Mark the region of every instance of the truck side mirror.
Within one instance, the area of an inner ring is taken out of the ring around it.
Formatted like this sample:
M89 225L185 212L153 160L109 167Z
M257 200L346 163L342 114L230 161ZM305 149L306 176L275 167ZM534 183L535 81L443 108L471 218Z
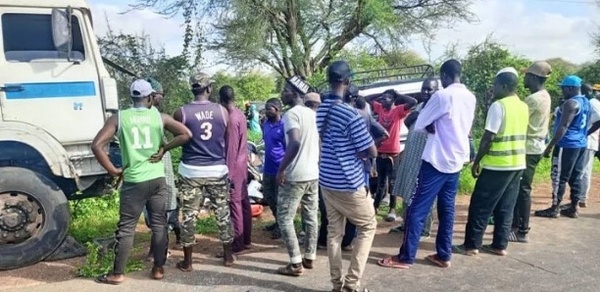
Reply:
M73 43L72 34L72 25L71 21L72 17L72 10L71 6L66 9L53 8L51 21L52 27L52 33L54 45L56 50L60 52L66 53L69 61L71 61L72 41Z

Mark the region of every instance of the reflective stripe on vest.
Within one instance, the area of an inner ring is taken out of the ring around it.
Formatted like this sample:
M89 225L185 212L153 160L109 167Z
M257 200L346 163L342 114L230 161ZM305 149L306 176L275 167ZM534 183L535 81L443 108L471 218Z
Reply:
M498 170L505 169L516 169L525 168L526 162L525 156L526 154L526 143L529 114L527 105L516 96L510 96L496 101L503 107L504 117L503 123L501 128L492 141L489 152L485 155L481 161L482 167L487 167Z

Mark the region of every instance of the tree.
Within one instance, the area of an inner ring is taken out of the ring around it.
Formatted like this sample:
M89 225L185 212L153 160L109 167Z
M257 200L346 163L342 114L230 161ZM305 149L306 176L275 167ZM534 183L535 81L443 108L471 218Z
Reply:
M524 88L523 77L524 79L524 70L534 62L522 57L514 55L503 46L489 38L484 42L469 49L467 55L462 59L463 71L463 82L477 97L479 108L473 128L481 132L485 123L486 107L486 92L492 88L495 75L500 69L507 67L513 67L520 72L520 80L517 95L522 98L526 97L530 92ZM561 81L567 74L562 66L554 67L552 73L546 82L546 88L551 96L552 100L553 108L558 105L559 100L563 97L559 85Z
M127 74L110 66L106 66L110 74L117 80L118 92L121 107L126 108L131 102L129 95L129 85L134 79L152 77L161 82L165 92L165 98L162 105L164 111L170 113L183 104L191 100L191 95L187 81L189 73L196 65L189 61L183 54L171 57L166 55L164 48L153 48L149 36L143 33L139 35L116 33L109 27L107 34L98 40L99 45L102 56L137 75L136 77Z
M596 61L596 62L583 66L577 73L577 75L581 77L585 82L593 84L598 83L600 83L600 61Z
M473 21L473 14L467 9L473 0L276 0L138 0L134 8L154 7L159 13L171 15L183 13L187 20L192 15L196 15L213 25L215 37L208 47L220 52L225 61L243 67L260 63L266 65L285 77L296 75L308 77L324 68L350 43L360 38L363 43L373 43L377 46L383 48L388 44L398 44L404 42L407 37L415 33L428 33L443 25L451 25L458 21Z

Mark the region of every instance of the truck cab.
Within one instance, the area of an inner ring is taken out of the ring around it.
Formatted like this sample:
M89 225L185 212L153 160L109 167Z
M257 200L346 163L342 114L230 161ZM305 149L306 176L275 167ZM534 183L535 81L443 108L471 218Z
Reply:
M97 162L90 149L91 142L110 114L118 110L118 102L116 81L109 76L101 57L89 7L84 0L30 0L26 1L0 0L0 255L0 270L22 267L38 262L49 256L63 241L67 233L70 220L68 201L101 195L107 184L107 173Z

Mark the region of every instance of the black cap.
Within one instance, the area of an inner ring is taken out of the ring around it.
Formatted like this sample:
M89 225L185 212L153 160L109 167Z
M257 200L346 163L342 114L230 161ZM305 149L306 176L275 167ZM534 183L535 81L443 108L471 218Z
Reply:
M327 77L329 82L342 82L348 80L352 76L352 72L349 65L344 61L335 61L328 67L327 72Z

